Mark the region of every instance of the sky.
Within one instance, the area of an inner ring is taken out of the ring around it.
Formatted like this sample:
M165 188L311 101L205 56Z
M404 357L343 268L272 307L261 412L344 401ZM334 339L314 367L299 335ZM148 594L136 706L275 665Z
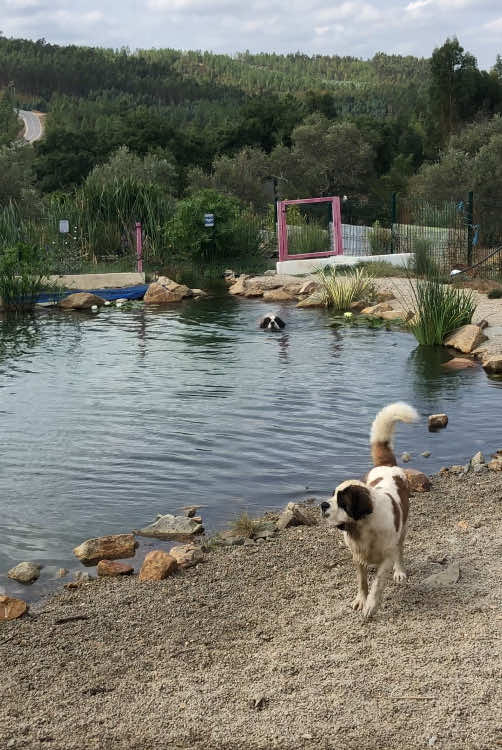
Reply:
M44 38L51 43L112 47L197 49L230 54L244 50L285 53L299 51L309 54L349 55L368 59L378 52L427 57L449 37L457 36L462 46L477 57L480 68L489 69L502 49L502 0L341 0L150 0L7 0L0 0L0 31L4 36L34 39Z

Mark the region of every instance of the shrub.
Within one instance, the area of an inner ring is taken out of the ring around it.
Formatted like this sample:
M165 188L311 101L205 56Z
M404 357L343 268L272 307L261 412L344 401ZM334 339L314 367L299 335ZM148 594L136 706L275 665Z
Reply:
M166 225L164 231L164 240L170 263L199 267L204 271L208 266L217 267L244 265L257 270L257 266L264 265L265 261L261 243L261 222L252 214L243 208L237 199L206 189L178 202L174 216ZM212 213L214 217L214 227L204 227L204 213Z
M374 222L372 229L368 232L368 238L370 245L372 255L380 255L389 254L392 249L392 234L391 229L385 228L381 226L378 220Z
M495 288L491 290L487 293L487 297L491 299L497 299L502 297L502 288Z
M373 277L361 269L357 269L338 277L336 273L332 268L328 271L321 269L318 276L320 287L320 292L322 300L325 306L332 308L337 311L344 311L349 309L352 302L363 300L368 302L375 298L376 294L376 289Z
M0 255L0 297L4 309L14 311L29 310L33 307L39 294L45 290L53 291L55 298L58 292L56 286L48 284L47 275L47 270L38 250L35 246L19 243L14 246L3 250Z

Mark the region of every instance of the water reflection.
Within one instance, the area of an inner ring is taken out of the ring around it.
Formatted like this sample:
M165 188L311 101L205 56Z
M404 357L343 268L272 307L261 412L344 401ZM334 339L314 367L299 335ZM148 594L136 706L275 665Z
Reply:
M450 356L444 347L435 347L417 346L408 356L409 372L412 378L413 389L421 398L434 399L446 396L450 397L465 384L465 379L473 376L475 370L471 369L458 371L446 370L442 365L449 360Z

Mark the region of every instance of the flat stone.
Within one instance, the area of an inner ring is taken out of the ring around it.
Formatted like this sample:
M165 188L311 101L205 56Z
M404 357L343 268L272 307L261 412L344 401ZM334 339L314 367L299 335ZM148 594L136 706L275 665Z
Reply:
M442 364L442 367L449 370L459 370L471 368L475 368L477 365L475 361L465 358L455 357L450 360Z
M153 550L146 555L138 577L140 581L157 581L162 580L176 571L177 567L177 563L174 557L162 550Z
M415 469L409 468L404 469L408 482L411 492L426 492L430 491L431 487L431 482L428 476L424 473Z
M59 307L63 309L89 309L95 305L100 306L105 305L105 300L94 294L87 292L77 292L79 293L70 294L59 302Z
M124 563L106 560L101 560L97 566L97 573L99 577L106 577L104 576L114 577L126 575L131 575L134 571L133 566Z
M24 614L28 610L28 605L22 600L7 596L0 596L0 621L4 621L16 619Z
M240 535L231 530L226 530L219 533L216 538L217 543L227 546L239 546L243 544L245 539L244 535Z
M429 430L441 429L447 426L448 422L448 416L443 413L441 414L436 414L428 416L428 424Z
M319 283L313 280L309 280L304 283L301 286L298 293L301 295L310 295L319 289Z
M73 550L74 555L85 564L90 565L95 565L101 560L110 560L124 558L130 558L135 555L136 543L133 534L119 534L100 537L87 540Z
M189 295L187 294L190 290L183 285L177 285L176 287L172 288L157 281L150 284L150 285L144 297L144 302L147 304L159 304L159 305L179 302Z
M299 302L296 306L298 308L316 308L325 306L321 292L317 291L307 297Z
M428 577L421 582L424 587L428 589L433 589L440 588L454 584L459 580L460 574L460 569L458 561L455 561L444 570Z
M366 307L362 310L362 314L372 316L377 316L385 312L389 312L393 310L392 306L386 302Z
M264 293L262 289L258 287L254 286L252 286L245 289L244 296L247 298L253 298L262 297Z
M498 355L489 355L485 358L483 358L482 365L486 372L495 374L502 373L502 353Z
M183 539L203 532L203 526L192 518L185 516L176 516L169 514L159 515L157 519L146 527L133 532L138 535L163 539Z
M22 562L17 565L8 571L8 577L21 583L26 584L30 584L39 578L41 566L38 564L31 562Z
M450 346L464 353L470 353L480 345L483 341L487 340L487 336L485 335L480 327L472 324L468 324L460 327L446 337L443 342L445 346Z
M193 567L204 559L202 551L200 548L190 544L188 545L177 545L171 548L168 554L175 559L179 567L184 568Z
M266 291L263 294L263 300L268 302L272 302L291 301L296 300L296 294L284 288L279 289Z

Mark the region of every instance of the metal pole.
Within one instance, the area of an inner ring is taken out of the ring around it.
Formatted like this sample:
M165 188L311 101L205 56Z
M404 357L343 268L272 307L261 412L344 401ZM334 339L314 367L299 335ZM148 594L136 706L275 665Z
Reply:
M469 266L472 265L473 242L473 191L468 192L468 198L466 210L467 232L467 263Z
M391 210L391 254L393 254L395 250L394 239L394 227L397 221L397 193L393 191L392 195Z
M142 226L141 222L136 222L136 244L137 266L137 272L142 273L143 269L143 265L142 250L143 252L142 243Z

